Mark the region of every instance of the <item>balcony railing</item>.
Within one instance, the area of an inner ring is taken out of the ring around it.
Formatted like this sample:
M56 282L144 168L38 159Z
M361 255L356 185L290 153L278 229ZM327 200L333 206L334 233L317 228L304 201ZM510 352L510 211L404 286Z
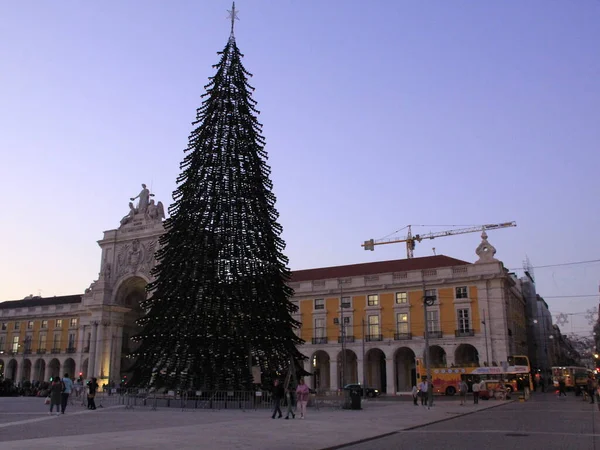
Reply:
M410 333L395 333L394 338L396 340L408 340L412 339L412 334Z
M51 351L52 354L57 354L61 353L61 349L59 348L52 348Z
M90 347L88 346L86 347L84 347L83 352L85 353L89 353L90 349Z
M313 337L312 340L312 344L327 344L328 340L328 338L326 337Z
M342 343L342 341L345 343L351 343L355 342L355 337L346 335L343 339L340 335L338 338L338 343Z
M24 349L23 353L26 354L31 354L32 352L33 351L29 348L25 348L27 349Z
M443 336L443 332L441 331L428 331L428 337L431 338L442 338ZM425 333L424 334L425 336Z
M367 342L378 341L382 341L383 339L382 335L380 334L368 334L364 337Z
M76 353L76 348L72 347L68 347L66 350L67 353Z
M471 337L475 335L475 331L472 329L463 329L461 330L455 330L455 337Z
M44 354L48 351L45 349L37 349L36 353L42 355L40 354Z

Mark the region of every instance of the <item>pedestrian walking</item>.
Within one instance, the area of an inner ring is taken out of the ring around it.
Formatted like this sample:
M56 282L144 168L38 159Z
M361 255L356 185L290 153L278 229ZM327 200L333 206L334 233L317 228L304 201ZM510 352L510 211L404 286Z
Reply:
M558 382L559 388L559 397L563 395L566 397L567 395L565 389L566 386L564 378L560 378Z
M587 382L587 387L588 393L590 397L590 404L594 404L595 392L597 387L595 379L590 375Z
M289 420L289 419L290 414L294 420L295 418L295 414L293 408L295 405L295 389L291 386L290 386L287 391L286 400L287 398L287 408L285 420Z
M73 388L73 382L69 377L67 372L62 380L63 388L61 395L61 413L64 414L68 403L68 400Z
M300 411L300 419L304 419L306 415L306 409L309 398L310 391L307 385L305 384L304 379L300 379L296 391L297 399Z
M88 392L87 397L88 401L87 408L93 410L97 409L96 408L95 402L95 398L97 391L98 387L97 380L96 378L91 378L87 385L88 389Z
M59 410L61 403L62 383L59 376L55 376L57 377L52 377L51 381L50 390L50 408L49 415L52 415L54 407L56 405L56 415L60 415L60 410Z
M541 392L544 393L545 393L545 382L543 378L541 378L539 384L540 384Z
M473 400L474 404L478 404L479 400L479 396L480 386L479 380L475 380L475 381L472 386L473 398Z
M462 406L464 405L466 401L466 397L468 390L468 386L464 380L461 380L458 384L458 388L460 399L460 405Z
M419 391L416 385L413 385L411 394L412 394L414 406L418 406L418 397Z
M282 413L280 407L282 399L284 395L284 388L280 384L278 379L275 379L272 390L272 398L274 402L274 407L272 417L273 420L278 413L278 418L282 418Z
M423 377L423 378L420 384L419 382L418 388L422 406L426 406L428 394L429 383L426 377Z

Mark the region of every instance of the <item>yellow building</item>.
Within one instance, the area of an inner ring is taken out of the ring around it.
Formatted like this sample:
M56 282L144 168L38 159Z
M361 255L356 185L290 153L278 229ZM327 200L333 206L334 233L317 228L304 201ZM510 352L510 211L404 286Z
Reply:
M83 352L80 341L80 316L82 295L73 295L48 298L34 297L30 296L22 300L10 301L0 303L0 375L13 380L46 381L52 376L61 376L65 373L76 377L77 361Z
M294 271L291 286L295 291L294 301L300 308L295 318L303 324L299 332L305 343L301 350L309 357L304 368L313 373L312 387L321 390L336 389L347 383L362 383L391 394L410 390L415 383L415 358L422 358L425 350L425 320L423 296L431 297L436 301L426 310L432 367L459 365L499 364L511 354L526 354L525 329L525 303L514 278L494 256L495 250L484 237L477 251L480 260L473 264L445 256L437 256Z

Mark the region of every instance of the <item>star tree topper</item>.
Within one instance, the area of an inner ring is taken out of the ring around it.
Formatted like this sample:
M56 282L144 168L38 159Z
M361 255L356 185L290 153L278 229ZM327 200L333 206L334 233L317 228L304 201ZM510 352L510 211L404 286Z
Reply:
M234 26L235 20L239 20L238 14L238 10L236 10L235 6L235 2L232 3L232 8L231 10L227 10L229 14L228 19L232 20L231 21L231 34L233 34L234 30Z

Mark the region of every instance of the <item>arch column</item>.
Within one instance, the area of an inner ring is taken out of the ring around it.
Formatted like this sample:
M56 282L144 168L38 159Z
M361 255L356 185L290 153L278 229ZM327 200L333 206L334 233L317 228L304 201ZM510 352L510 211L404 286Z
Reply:
M333 391L337 391L339 387L338 386L338 362L339 361L330 359L330 389Z
M303 366L305 371L312 373L311 360L312 359L308 359L303 362ZM310 377L305 377L305 383L309 388L310 389L314 389L314 376Z
M386 375L386 391L387 395L396 395L395 387L394 366L394 361L393 357L394 356L390 357L386 355L385 365Z
M21 361L16 360L16 357L15 359L17 362L17 369L15 379L13 383L18 384L22 383L24 363L24 359L21 359Z
M87 378L91 378L95 376L96 363L95 365L97 351L96 347L97 341L98 328L99 322L92 322L91 324L92 328L91 332L90 351L88 361L88 365Z
M80 324L78 328L77 350L78 354L78 361L76 362L76 366L80 369L78 370L81 371L84 353L84 342L85 330L85 326ZM73 376L78 377L78 373L75 373Z
M365 360L361 358L362 359L357 359L357 378L358 378L357 382L361 384L364 384L365 378L365 370L364 372L365 364Z
M94 376L96 376L100 379L103 374L103 369L102 365L105 346L104 345L104 333L106 326L104 323L100 323L97 328L98 328L96 340L96 350L94 366Z

